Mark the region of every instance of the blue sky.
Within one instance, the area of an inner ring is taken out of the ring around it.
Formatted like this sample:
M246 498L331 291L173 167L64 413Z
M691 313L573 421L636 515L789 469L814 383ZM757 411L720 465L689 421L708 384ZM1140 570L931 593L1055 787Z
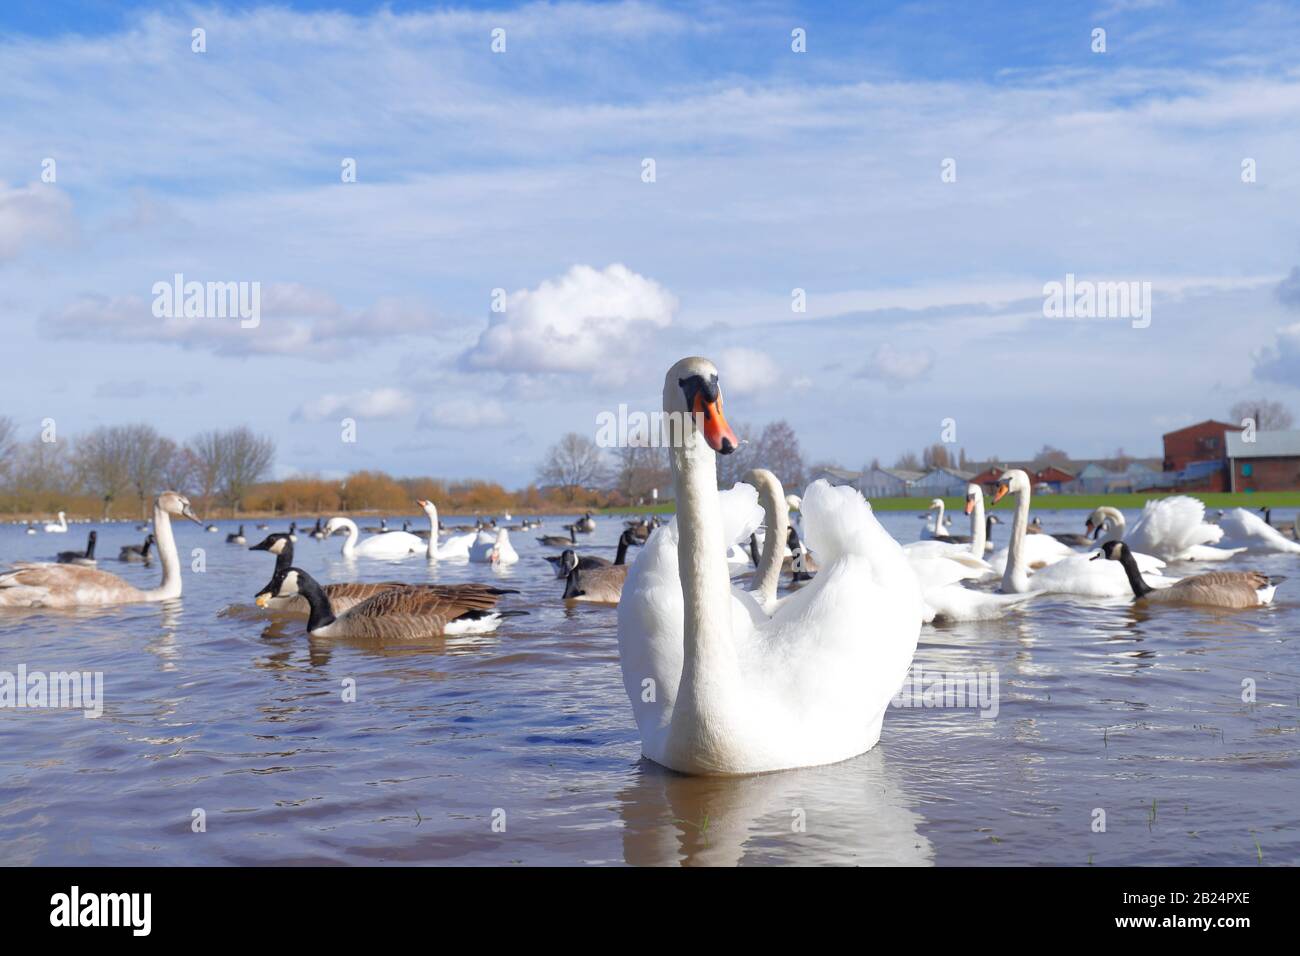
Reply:
M1106 1L1074 4L349 4L190 4L24 3L0 11L0 314L9 356L0 409L32 433L50 416L67 435L104 423L148 421L174 437L245 422L279 440L279 472L341 473L357 467L527 483L546 447L566 430L593 433L600 410L656 407L664 369L684 353L718 360L731 417L746 423L789 418L811 458L855 466L935 441L946 417L971 455L1023 456L1049 441L1078 456L1158 452L1161 431L1224 412L1237 398L1271 395L1300 410L1300 66L1300 14L1293 5ZM178 272L193 280L260 282L264 314L257 330L216 318L166 323L151 315L151 287ZM1042 286L1065 276L1152 283L1152 326L1043 318ZM358 442L339 441L342 417L358 419ZM357 160L357 183L340 182L342 159ZM790 51L793 28L807 30L807 53ZM493 28L506 29L506 53L490 52ZM207 52L191 52L193 28L206 30ZM1095 27L1106 29L1106 53L1089 49ZM43 159L57 161L56 182L41 181ZM956 182L940 181L944 159L956 160ZM1241 182L1244 158L1256 161L1257 181ZM794 288L806 290L807 311L791 311ZM642 181L643 159L655 160L656 181Z

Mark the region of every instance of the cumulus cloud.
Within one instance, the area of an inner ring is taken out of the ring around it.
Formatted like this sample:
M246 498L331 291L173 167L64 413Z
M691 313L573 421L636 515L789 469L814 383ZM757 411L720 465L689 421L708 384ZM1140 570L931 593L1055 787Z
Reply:
M561 277L545 281L535 289L516 291L506 297L504 312L494 313L477 343L462 355L462 364L469 369L531 374L550 373L608 376L611 369L625 367L654 331L671 325L678 303L674 296L657 283L617 263L601 270L577 264Z
M858 377L881 381L889 384L902 385L921 379L928 373L934 362L934 354L930 349L907 350L899 350L887 343L876 348L865 365L857 372Z
M775 391L780 385L780 369L768 355L760 351L745 347L722 349L716 363L719 370L719 377L725 394L745 395Z
M153 299L137 295L112 297L88 294L42 316L41 327L48 336L66 339L164 343L231 356L282 355L329 361L352 354L360 347L381 340L433 331L437 317L430 309L393 299L381 299L365 309L347 309L326 292L296 283L270 283L260 285L260 318L255 327L244 328L239 317L186 318L179 315L163 318L154 316ZM206 281L197 276L185 275L185 281ZM171 275L158 281L172 283Z
M303 404L294 412L293 419L297 421L317 422L344 416L372 420L399 418L411 413L414 408L414 400L399 389L383 387L375 389L369 389L350 394L327 394Z
M1254 375L1256 379L1275 382L1293 387L1300 383L1300 323L1278 328L1275 345L1260 350L1255 355Z
M72 203L66 194L52 185L34 183L24 187L10 189L0 184L0 262L14 258L25 248L35 243L65 241L76 235L76 224L72 212Z
M450 429L465 430L500 427L509 424L510 418L502 404L494 399L479 399L455 398L437 403L420 416L419 427L427 429Z
M1300 267L1296 267L1278 284L1276 291L1277 299L1289 309L1300 310Z

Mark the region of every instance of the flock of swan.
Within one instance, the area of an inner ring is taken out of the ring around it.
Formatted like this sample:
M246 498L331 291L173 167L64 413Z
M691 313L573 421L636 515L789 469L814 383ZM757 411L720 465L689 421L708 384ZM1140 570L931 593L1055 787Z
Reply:
M621 670L646 758L687 774L747 774L838 762L873 748L880 736L884 713L907 675L923 625L940 620L988 620L1015 613L1043 594L1130 600L1144 604L1246 609L1271 603L1279 580L1253 571L1219 570L1179 577L1170 572L1171 563L1225 562L1245 553L1300 552L1300 544L1244 508L1207 522L1202 502L1184 495L1149 502L1131 528L1117 508L1097 507L1080 534L1047 534L1030 519L1031 481L1020 469L1001 475L992 499L1015 498L1009 542L995 550L983 488L972 483L966 493L969 535L948 535L940 498L919 540L902 545L884 529L859 491L815 480L800 497L787 495L772 471L756 468L730 490L718 490L716 456L730 454L740 444L726 421L717 368L706 358L690 357L673 364L664 379L663 411L690 423L670 452L677 515L663 525L656 519L626 522L614 561L579 553L578 537L597 527L590 513L537 542L563 551L547 559L564 582L563 600L616 605ZM308 633L320 637L399 639L494 630L503 618L528 612L498 606L514 590L482 584L320 583L293 562L296 526L250 547L276 556L274 572L253 603L266 612L304 616ZM184 495L168 491L158 497L145 544L122 549L121 560L148 560L153 548L163 568L159 587L142 590L95 566L93 532L85 552L62 552L55 563L21 563L0 574L0 608L112 605L179 598L182 585L172 519L199 521ZM520 561L509 536L541 522L443 529L433 502L420 500L429 531L389 531L385 522L365 539L352 519L336 516L310 533L320 540L340 533L344 557L450 559L501 566ZM226 540L245 545L242 527Z

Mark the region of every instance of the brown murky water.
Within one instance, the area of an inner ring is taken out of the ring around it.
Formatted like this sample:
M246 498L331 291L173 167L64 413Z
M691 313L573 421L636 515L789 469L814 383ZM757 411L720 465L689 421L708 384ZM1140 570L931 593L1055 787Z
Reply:
M1124 606L1041 601L1001 622L924 629L916 661L927 671L997 673L999 694L996 718L971 707L897 708L887 716L880 747L837 766L739 779L685 779L642 760L619 673L614 610L566 606L532 533L513 536L522 562L497 573L482 565L341 559L341 538L320 544L302 535L296 562L324 580L490 580L522 591L509 604L531 610L490 634L392 648L310 639L301 620L276 622L227 608L246 603L270 575L271 558L226 544L220 535L189 526L178 531L182 552L205 548L207 572L186 574L184 598L168 604L81 612L0 612L0 671L102 671L105 713L95 720L67 710L0 709L0 862L7 864L236 864L357 863L727 865L758 864L1272 864L1300 862L1300 558L1271 555L1232 563L1292 575L1272 609L1221 615L1179 610L1146 615ZM0 528L0 557L38 558L84 540L84 532L30 536ZM100 526L101 555L140 538L130 524ZM914 540L919 525L911 513L881 515L900 540ZM108 560L100 565L139 583L156 581L158 571ZM592 543L610 555L621 523L602 518ZM1047 524L1073 528L1082 517L1062 512ZM195 810L203 810L207 832L193 832ZM1245 680L1254 681L1257 699L1242 702ZM356 702L342 699L355 681Z

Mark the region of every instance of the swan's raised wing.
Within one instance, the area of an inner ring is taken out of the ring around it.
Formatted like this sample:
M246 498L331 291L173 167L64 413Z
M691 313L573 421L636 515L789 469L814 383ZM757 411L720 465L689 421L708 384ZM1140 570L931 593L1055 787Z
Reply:
M1204 523L1204 504L1197 499L1187 496L1176 496L1147 502L1141 515L1133 527L1125 536L1125 541L1132 550L1149 552L1159 556L1176 555L1194 546L1216 544L1224 534L1222 527Z

